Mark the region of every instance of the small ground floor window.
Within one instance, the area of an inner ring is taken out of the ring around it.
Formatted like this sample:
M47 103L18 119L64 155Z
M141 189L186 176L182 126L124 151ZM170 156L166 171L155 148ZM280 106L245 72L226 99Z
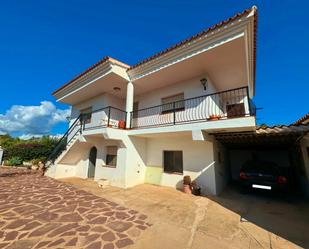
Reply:
M107 146L106 149L107 149L106 154L106 164L107 166L111 166L116 167L117 163L117 148L118 150L117 146Z
M182 174L183 172L183 152L181 151L164 151L163 154L163 158L164 172L169 173L175 173Z

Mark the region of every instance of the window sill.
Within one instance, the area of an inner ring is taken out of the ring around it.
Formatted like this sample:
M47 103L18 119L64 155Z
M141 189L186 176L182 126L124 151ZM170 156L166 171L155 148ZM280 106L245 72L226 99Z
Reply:
M101 165L102 167L111 168L116 168L116 166L110 165Z
M168 172L164 171L163 173L173 175L183 175L183 173L177 172Z

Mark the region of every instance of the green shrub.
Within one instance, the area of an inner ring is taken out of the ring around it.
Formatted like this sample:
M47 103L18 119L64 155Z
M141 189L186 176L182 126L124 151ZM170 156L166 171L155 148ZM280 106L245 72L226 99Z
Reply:
M7 161L7 165L10 166L18 166L22 165L23 161L20 157L14 156L16 157L13 157L8 160Z
M53 138L47 136L39 138L35 138L27 140L22 140L18 138L14 138L7 135L0 135L0 145L4 150L4 160L8 160L13 157L20 157L24 161L31 161L34 159L38 159L38 161L42 161L44 163L53 150L59 139Z
M40 161L40 159L35 159L31 160L32 165L38 165Z
M47 156L42 156L38 158L39 160L39 162L46 163L47 160Z
M43 156L32 160L31 161L32 165L38 165L40 162L45 163L47 159L48 158Z

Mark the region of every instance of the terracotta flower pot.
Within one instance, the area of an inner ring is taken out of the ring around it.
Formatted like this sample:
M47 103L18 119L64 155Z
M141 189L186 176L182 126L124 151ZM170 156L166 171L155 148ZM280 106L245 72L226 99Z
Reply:
M186 175L188 176L184 176L183 180L183 184L188 185L192 184L191 183L191 179L190 176Z
M195 195L200 196L201 194L201 189L198 185L196 181L192 181L191 186L191 190L194 196Z
M39 166L37 165L32 165L31 168L33 170L38 170L39 168Z
M123 129L125 129L126 125L126 124L124 120L119 120L118 124L118 128Z
M192 194L191 186L187 184L183 184L183 192L188 194Z
M207 117L207 120L214 121L218 120L222 117L218 115L210 115L208 119Z

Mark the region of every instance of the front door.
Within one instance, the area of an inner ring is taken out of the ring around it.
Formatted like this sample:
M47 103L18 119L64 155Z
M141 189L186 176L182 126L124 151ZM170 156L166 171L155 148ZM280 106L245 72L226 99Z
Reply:
M92 147L89 154L89 159L88 174L88 178L94 178L95 170L96 161L97 155L97 151L96 147Z

